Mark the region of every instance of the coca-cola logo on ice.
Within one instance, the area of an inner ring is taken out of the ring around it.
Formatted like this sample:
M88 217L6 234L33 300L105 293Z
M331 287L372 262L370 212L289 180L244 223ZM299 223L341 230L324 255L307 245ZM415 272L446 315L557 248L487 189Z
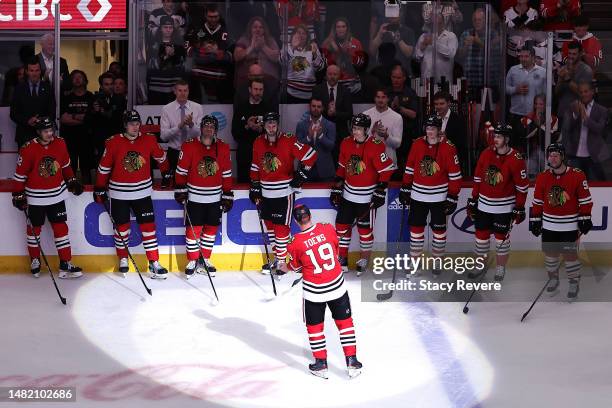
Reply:
M60 20L62 29L121 29L126 28L126 0L121 0L0 0L0 29L50 29L54 28L55 4L60 4Z

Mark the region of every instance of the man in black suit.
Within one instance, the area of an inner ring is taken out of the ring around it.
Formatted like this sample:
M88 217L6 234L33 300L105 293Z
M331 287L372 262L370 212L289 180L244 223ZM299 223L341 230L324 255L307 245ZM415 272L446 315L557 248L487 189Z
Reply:
M19 147L37 136L35 126L39 117L48 116L55 119L55 103L51 87L48 81L41 81L41 70L39 62L37 58L32 58L26 65L26 81L18 84L15 90L11 104L10 113L10 117L17 125L16 129L15 140Z
M468 151L468 144L466 126L464 119L450 109L451 96L446 92L440 91L435 94L433 100L435 110L437 115L442 121L442 125L440 133L453 143L456 147L460 164L463 174L469 174Z
M41 36L41 52L36 55L39 61L41 69L41 73L43 80L48 81L53 85L54 75L53 68L55 55L54 44L54 34L48 33ZM60 72L61 88L64 93L69 92L72 87L69 80L69 71L66 59L60 57Z
M353 115L353 109L350 91L338 83L340 75L340 70L338 66L332 64L327 67L326 74L326 81L318 85L313 88L313 98L323 101L324 107L323 117L336 124L336 145L332 153L335 164L338 160L340 142L350 134L348 126L348 123Z

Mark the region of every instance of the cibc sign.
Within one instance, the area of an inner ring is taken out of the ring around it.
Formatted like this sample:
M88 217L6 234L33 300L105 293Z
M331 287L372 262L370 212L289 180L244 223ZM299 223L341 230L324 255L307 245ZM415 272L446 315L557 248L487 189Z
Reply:
M62 29L126 29L126 0L0 0L0 30L7 29L53 29L55 16L55 5L59 3L60 7L60 20Z

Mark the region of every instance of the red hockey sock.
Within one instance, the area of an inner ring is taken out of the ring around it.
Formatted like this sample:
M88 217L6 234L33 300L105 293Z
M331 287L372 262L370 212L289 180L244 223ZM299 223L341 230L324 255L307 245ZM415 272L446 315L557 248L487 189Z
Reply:
M475 244L474 251L477 256L483 257L487 256L489 250L490 244L490 230L476 230L475 235Z
M27 247L30 258L34 259L35 258L40 258L40 249L37 242L36 237L40 238L41 227L39 226L32 227L28 225L26 230L27 238Z
M348 318L343 320L335 320L336 325L339 331L340 336L340 340L342 345L345 356L352 356L356 355L356 339L352 316Z
M440 257L445 254L446 240L446 230L432 230L432 242L431 246L432 250L432 256L436 257Z
M186 252L188 260L197 260L200 254L198 244L198 240L201 234L202 226L195 226L194 224L193 229L189 226L186 227Z
M150 261L156 261L159 259L158 248L154 223L144 223L140 225L142 237L142 244L145 249L147 258Z
M267 235L269 246L270 244L270 249L273 253L275 250L275 246L276 248L275 241L274 225L271 221L267 220L264 220L264 223Z
M126 223L116 226L117 230L114 235L114 238L117 256L120 258L128 258L127 250L123 244L124 241L126 245L129 245L129 236L131 231L130 227L130 223ZM120 239L120 235L123 239L123 241Z
M373 230L369 228L358 227L359 238L360 242L360 250L363 252L370 252L373 246L374 241Z
M200 246L202 249L203 254L205 259L210 259L214 244L218 227L214 226L206 225L200 239Z
M275 248L276 258L284 260L287 256L287 247L290 237L290 229L288 225L278 225L274 224L275 244L276 242Z
M424 243L424 232L425 226L410 226L410 257L419 257L423 253Z
M337 234L339 241L339 255L347 259L352 234L351 225L345 224L336 223L336 228Z
M508 236L506 240L506 234L499 233L495 233L496 245L496 259L497 265L506 266L509 256L510 246L510 236Z
M307 333L308 331L310 345L314 358L319 359L326 359L327 357L325 336L324 333L324 323L313 325L307 325Z
M71 248L68 233L68 225L64 222L60 222L58 223L51 223L52 228L54 236L55 245L57 250L60 261L71 261Z

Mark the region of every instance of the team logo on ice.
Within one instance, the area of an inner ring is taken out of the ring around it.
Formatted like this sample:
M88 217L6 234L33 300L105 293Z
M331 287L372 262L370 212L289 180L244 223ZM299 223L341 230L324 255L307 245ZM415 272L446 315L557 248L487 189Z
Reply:
M281 166L281 162L280 160L274 153L270 152L266 152L263 157L262 160L262 166L263 170L267 173L271 173L276 171Z
M209 176L213 176L219 171L219 167L215 159L208 156L204 156L198 163L197 171L199 175L205 178Z
M438 163L430 156L426 155L419 164L420 174L423 176L432 176L436 173L440 171L440 167Z
M365 163L362 160L360 156L356 155L351 155L351 156L346 166L346 170L349 175L358 175L364 172L366 167Z
M547 196L549 204L554 207L559 207L564 205L570 198L568 193L560 186L556 185L552 187Z
M129 151L123 159L122 164L125 170L130 173L140 170L145 164L145 159L137 152L133 151Z
M60 168L59 164L53 157L46 156L41 160L39 164L38 171L40 176L46 178L51 177L57 174Z
M496 166L494 165L490 165L487 169L485 175L485 182L492 186L495 186L503 182L503 176L500 169Z

